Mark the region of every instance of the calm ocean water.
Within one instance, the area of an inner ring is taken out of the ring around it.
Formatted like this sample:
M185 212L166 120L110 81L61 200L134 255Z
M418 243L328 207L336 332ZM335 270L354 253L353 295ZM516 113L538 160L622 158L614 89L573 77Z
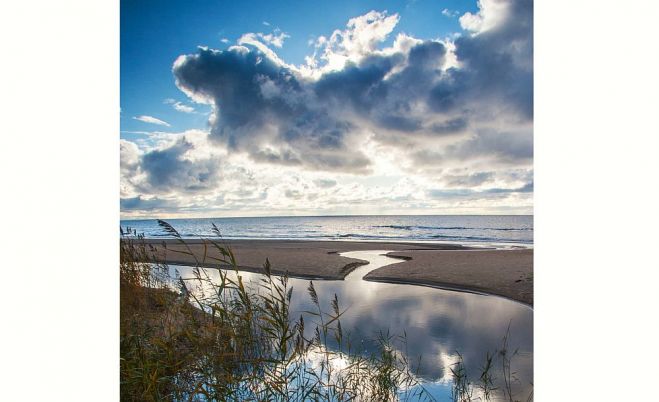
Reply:
M381 241L447 242L479 245L502 244L529 246L533 245L533 216L527 215L468 216L462 215L453 216L357 216L291 217L220 218L174 219L167 220L184 238L213 237L211 223L216 223L225 239L283 239ZM121 220L121 227L132 229L148 238L164 238L169 237L159 226L156 220Z

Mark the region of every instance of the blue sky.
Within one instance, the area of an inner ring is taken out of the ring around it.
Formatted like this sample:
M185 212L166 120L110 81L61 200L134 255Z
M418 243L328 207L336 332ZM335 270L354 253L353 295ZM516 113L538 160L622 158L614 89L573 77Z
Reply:
M227 2L229 1L121 1L121 66L122 216L185 216L368 213L375 208L378 213L531 213L532 205L532 2L523 0L444 1Z

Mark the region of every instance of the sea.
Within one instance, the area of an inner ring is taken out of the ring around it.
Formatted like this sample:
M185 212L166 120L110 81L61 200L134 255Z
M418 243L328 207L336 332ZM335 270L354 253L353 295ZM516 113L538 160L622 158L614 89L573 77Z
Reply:
M416 242L421 243L454 243L475 246L511 248L520 247L528 248L533 246L533 215L397 215L371 215L369 216L320 216L250 217L176 219L166 219L179 233L184 238L217 237L213 230L213 223L219 228L222 237L226 239L260 239L319 240ZM172 236L161 227L156 219L144 219L140 220L121 220L120 224L123 232L128 232L132 235L142 235L147 238L171 238Z

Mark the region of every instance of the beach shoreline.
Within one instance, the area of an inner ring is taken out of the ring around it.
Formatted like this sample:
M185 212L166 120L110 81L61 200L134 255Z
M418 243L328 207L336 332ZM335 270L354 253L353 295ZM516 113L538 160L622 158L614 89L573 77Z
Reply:
M365 276L364 280L427 286L499 296L533 306L533 249L491 249L443 243L333 241L273 240L221 240L221 244L229 246L235 254L239 270L253 272L263 272L263 265L267 258L274 274L287 274L292 277L321 280L341 280L356 267L366 264L366 261L340 256L343 252L366 250L386 250L388 256L405 260L400 263L378 268ZM216 260L221 255L211 246L204 248L204 239L186 239L185 243L195 257L181 252L187 249L177 239L145 239L146 244L153 246L158 261L174 265L200 265L205 267L226 269L231 267Z

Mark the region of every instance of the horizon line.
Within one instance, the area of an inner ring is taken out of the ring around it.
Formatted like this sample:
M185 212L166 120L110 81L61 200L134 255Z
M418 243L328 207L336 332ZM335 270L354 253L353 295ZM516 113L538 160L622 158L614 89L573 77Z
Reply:
M256 218L320 218L343 217L364 217L387 216L534 216L534 214L356 214L352 215L281 215L259 216L242 216L212 217L200 217L178 218L157 218L153 217L139 218L130 218L126 219L120 217L120 221L132 221L155 220L175 220L198 219L233 219Z

